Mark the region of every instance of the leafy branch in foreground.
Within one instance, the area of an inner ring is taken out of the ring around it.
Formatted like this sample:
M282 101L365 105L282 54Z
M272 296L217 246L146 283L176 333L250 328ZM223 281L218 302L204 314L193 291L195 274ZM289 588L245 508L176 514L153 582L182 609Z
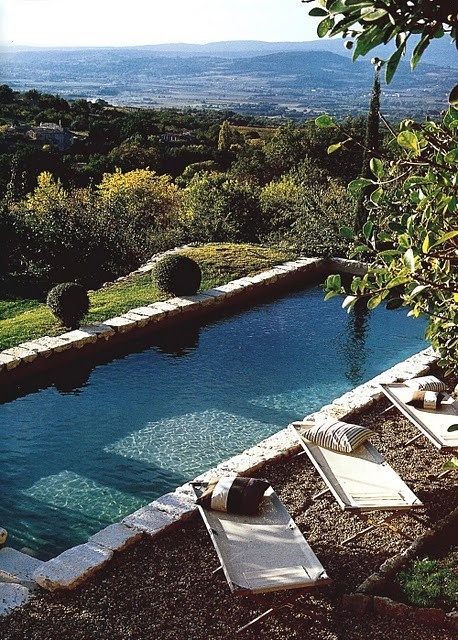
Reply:
M311 9L309 15L321 18L317 28L318 37L341 35L352 39L346 42L348 48L354 48L353 59L363 56L376 47L394 40L396 49L387 60L375 59L376 64L385 65L386 83L390 82L394 75L401 59L406 53L409 39L414 35L420 36L413 49L411 56L411 68L415 68L426 49L434 39L443 37L447 33L456 44L458 32L458 8L455 0L382 0L301 0L305 3L316 2L319 6Z
M349 228L342 229L342 234L353 242L352 256L369 255L371 260L366 275L354 278L348 288L343 287L339 276L329 276L326 282L326 299L341 293L347 294L343 306L351 311L360 297L366 299L368 308L372 309L383 303L390 309L406 306L410 307L409 316L427 315L429 319L426 336L440 353L439 365L445 368L446 373L458 371L458 221L457 217L458 191L458 147L457 143L458 111L451 105L440 122L416 123L404 120L395 140L402 154L400 160L390 162L375 157L371 161L372 178L360 178L350 183L349 190L355 194L370 185L372 190L366 206L370 214L359 236Z

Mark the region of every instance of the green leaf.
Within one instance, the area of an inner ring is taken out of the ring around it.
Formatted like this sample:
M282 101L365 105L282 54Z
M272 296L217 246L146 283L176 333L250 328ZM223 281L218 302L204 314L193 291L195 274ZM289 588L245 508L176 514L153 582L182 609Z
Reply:
M445 162L449 163L450 164L458 164L458 148L455 148L446 154L444 157Z
M420 151L419 141L415 133L406 130L400 132L397 137L397 141L400 146L408 151L412 151L415 155L419 155Z
M370 194L370 201L376 204L378 204L384 192L382 188L379 188L375 190Z
M411 176L404 181L403 188L406 190L417 187L418 185L427 183L429 179L423 176Z
M332 13L343 13L348 10L348 8L347 3L343 0L335 0L329 7L329 12Z
M411 58L411 70L415 69L423 54L426 49L430 43L430 34L428 33L423 36L414 49Z
M396 71L402 55L404 48L404 44L394 52L387 61L386 64L385 78L386 84L390 83Z
M316 7L317 8L313 8L309 11L309 15L315 17L323 17L328 15L328 12L324 9Z
M382 178L384 174L384 170L383 165L380 159L376 158L371 158L370 163L370 169L374 175L378 178Z
M340 235L348 239L354 239L354 230L348 227L342 227L340 230Z
M328 155L329 155L336 151L341 149L344 143L342 142L338 142L340 143L333 144L328 147L327 150Z
M349 183L348 188L349 192L354 195L358 195L364 188L370 185L375 185L376 183L372 180L364 178L359 178L354 180Z
M335 291L330 291L327 293L326 294L324 298L324 301L328 301L330 299L339 295L339 293Z
M456 470L458 467L458 458L454 457L448 461L444 462L441 468L441 470L445 471L448 470ZM458 425L450 425L453 426L457 426L458 428Z
M341 275L339 274L331 274L326 280L326 288L329 290L333 290L339 292L341 288Z
M373 296L369 299L367 303L367 307L370 311L374 309L382 302L383 298L381 294L380 294Z
M410 248L411 244L410 237L406 234L402 234L398 236L398 243L401 248L405 248L406 249Z
M377 25L372 25L367 28L365 28L362 34L358 36L356 45L353 56L353 60L360 56L364 56L372 49L378 45L382 43L383 39L382 33Z
M407 267L412 273L415 272L415 260L413 252L413 251L410 247L405 253L403 257L403 259L404 263Z
M404 226L401 224L397 222L390 222L388 225L389 228L393 231L397 232L402 231L404 230Z
M453 432L458 430L458 424L452 424L454 425L450 425L447 430L449 432ZM456 458L455 459L458 463L458 458Z
M362 278L357 276L356 276L352 279L350 287L352 292L356 294L358 290L362 281Z
M429 234L426 234L422 246L422 252L426 254L428 253L430 246L430 238Z
M361 19L366 22L371 22L376 21L383 17L388 13L385 9L373 9L375 10L370 10L367 12L362 12Z
M410 278L406 276L398 276L394 278L386 285L386 289L390 289L401 286L410 281Z
M427 285L418 285L412 290L413 291L409 294L411 298L415 297L420 293L427 288Z
M448 240L457 236L458 236L458 230L454 230L442 235L439 239L430 246L430 248L433 248L448 241Z
M334 19L330 17L325 17L318 25L317 30L317 34L320 38L325 37L330 30L331 30L334 25Z
M393 249L382 251L377 254L379 258L394 258L399 256L401 251Z
M367 241L371 238L374 224L370 221L366 221L366 222L363 226L362 231L364 236Z
M458 106L458 85L455 85L449 95L449 103L453 106Z
M332 118L328 115L327 114L323 114L315 119L315 123L318 127L325 128L333 127L336 125L335 124Z
M372 251L370 248L364 245L359 245L351 251L351 257L353 257L359 254L364 252L368 252Z

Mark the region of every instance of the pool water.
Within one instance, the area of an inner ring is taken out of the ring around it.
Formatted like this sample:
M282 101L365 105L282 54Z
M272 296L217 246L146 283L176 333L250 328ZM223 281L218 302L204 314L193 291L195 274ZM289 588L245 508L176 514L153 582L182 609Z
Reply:
M383 309L346 314L338 298L325 302L320 287L299 291L209 323L171 330L137 352L120 356L82 371L80 366L68 367L52 384L0 404L1 449L0 454L0 525L9 531L8 545L31 550L43 560L84 541L92 534L215 465L272 434L427 346L423 338L425 323L407 317L405 309L388 312Z

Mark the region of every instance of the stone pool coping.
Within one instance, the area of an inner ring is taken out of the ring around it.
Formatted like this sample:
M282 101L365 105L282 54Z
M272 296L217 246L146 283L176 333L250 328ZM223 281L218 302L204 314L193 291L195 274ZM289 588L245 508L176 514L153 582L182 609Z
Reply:
M94 345L104 345L118 337L123 338L135 329L152 328L168 326L168 321L189 318L188 309L200 314L264 296L266 292L299 282L304 283L333 270L352 274L361 273L361 263L342 259L302 258L283 264L252 277L239 279L196 295L176 298L131 310L121 316L53 338L45 337L0 353L0 382L12 380L11 374L22 368L29 374L42 369L28 369L37 361L46 363L63 353L90 354L89 348ZM165 534L195 513L194 495L190 482L160 497L116 523L112 524L90 537L87 542L69 549L47 561L42 561L7 547L0 548L0 615L6 615L15 608L26 603L39 586L50 591L74 588L110 561L114 554L139 540L144 534L153 537ZM428 348L389 369L366 383L341 396L305 418L316 419L323 415L344 419L369 407L383 395L379 385L426 374L438 357L432 349ZM247 475L257 470L269 461L274 461L298 452L300 448L287 426L267 439L198 476L195 480L201 481L221 473Z
M240 278L190 296L173 297L166 300L134 308L118 316L107 319L103 322L81 327L54 337L43 336L0 351L0 389L16 384L77 360L91 360L101 353L136 340L144 339L158 331L181 322L209 316L214 313L232 309L265 298L266 294L279 293L294 285L306 284L335 271L356 275L364 272L364 264L355 261L337 258L313 258L301 257L296 260L284 262L256 275ZM155 256L135 273L150 271L163 255L181 250L187 247L182 247Z

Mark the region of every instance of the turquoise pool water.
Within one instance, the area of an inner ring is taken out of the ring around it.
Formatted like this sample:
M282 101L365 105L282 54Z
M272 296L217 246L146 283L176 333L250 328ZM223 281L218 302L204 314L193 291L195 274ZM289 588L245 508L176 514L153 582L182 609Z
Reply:
M425 347L423 322L407 318L405 308L392 313L381 309L368 313L346 315L338 298L325 303L321 289L312 287L203 325L174 329L136 352L119 356L86 370L72 366L41 388L0 404L1 449L0 454L0 525L9 530L9 546L32 549L40 558L47 558L69 547L86 541L88 536L220 462L259 441Z

